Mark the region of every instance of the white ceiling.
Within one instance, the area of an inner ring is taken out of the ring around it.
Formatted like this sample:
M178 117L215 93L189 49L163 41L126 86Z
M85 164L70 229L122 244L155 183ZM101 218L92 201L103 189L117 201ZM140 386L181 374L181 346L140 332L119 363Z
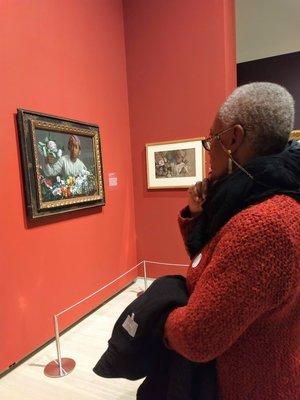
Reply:
M289 53L300 51L300 0L236 0L236 18L237 63L264 58Z

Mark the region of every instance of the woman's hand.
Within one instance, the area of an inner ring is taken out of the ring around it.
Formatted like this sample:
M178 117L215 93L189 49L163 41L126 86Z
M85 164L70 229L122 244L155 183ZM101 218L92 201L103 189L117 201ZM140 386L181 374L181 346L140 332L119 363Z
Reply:
M206 198L207 194L207 190L209 182L209 178L206 178L202 181L200 181L195 184L188 189L188 205L192 216L196 216L202 212L202 206Z

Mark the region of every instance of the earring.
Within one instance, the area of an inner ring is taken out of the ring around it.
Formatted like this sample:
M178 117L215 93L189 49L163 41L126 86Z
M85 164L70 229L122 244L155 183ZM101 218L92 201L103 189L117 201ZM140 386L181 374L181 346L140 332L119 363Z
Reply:
M228 163L228 174L231 174L232 172L232 166L233 168L231 154L231 150L228 150L228 156L229 154Z

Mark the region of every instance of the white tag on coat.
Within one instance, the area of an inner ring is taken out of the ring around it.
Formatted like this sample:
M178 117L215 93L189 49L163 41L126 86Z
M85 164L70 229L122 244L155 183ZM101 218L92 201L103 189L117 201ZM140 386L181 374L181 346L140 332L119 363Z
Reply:
M138 327L138 325L134 320L134 314L133 312L131 316L128 315L123 324L122 325L123 328L127 331L130 336L135 337L136 332Z
M201 260L202 256L202 255L200 252L194 259L192 263L192 268L196 268L199 264Z

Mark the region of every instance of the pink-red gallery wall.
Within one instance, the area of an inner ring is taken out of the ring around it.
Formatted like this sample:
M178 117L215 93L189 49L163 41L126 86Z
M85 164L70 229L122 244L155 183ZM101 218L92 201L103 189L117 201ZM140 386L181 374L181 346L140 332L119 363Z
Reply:
M1 273L0 294L1 298L0 373L53 337L52 316L120 276L139 261L146 259L179 263L188 262L176 225L176 214L185 203L186 194L184 190L170 190L148 191L146 185L145 143L203 136L207 134L216 109L235 85L235 49L233 0L71 0L9 0L0 5L0 79L2 98L0 105L1 137L0 180L0 224L1 234L0 263ZM29 224L26 219L20 159L15 114L18 107L94 123L100 125L107 204L102 208L54 218L49 221ZM134 279L138 273L133 271L94 298L65 314L60 320L60 328L67 327ZM153 275L183 271L159 266L148 270ZM111 172L118 178L118 187L110 187L108 177Z
M1 250L0 365L1 372L54 336L52 316L73 304L119 276L136 264L136 249L130 138L122 2L118 0L10 0L1 2L0 19L0 76L1 98L0 106L1 136L0 179ZM94 123L100 125L104 168L104 177L107 203L105 207L57 218L50 221L29 226L26 221L15 114L18 107ZM70 311L60 318L60 327L64 328L72 323L133 280L137 274L135 270L91 300ZM118 187L109 187L108 173L115 173L118 180Z
M124 13L127 65L130 118L133 155L135 208L138 258L168 263L184 263L188 261L177 226L177 213L186 203L186 190L147 190L145 159L145 144L149 143L198 137L207 135L217 109L236 84L234 0L228 0L150 0L124 0ZM149 265L148 271L151 277L171 272L182 272L186 269L154 265Z

